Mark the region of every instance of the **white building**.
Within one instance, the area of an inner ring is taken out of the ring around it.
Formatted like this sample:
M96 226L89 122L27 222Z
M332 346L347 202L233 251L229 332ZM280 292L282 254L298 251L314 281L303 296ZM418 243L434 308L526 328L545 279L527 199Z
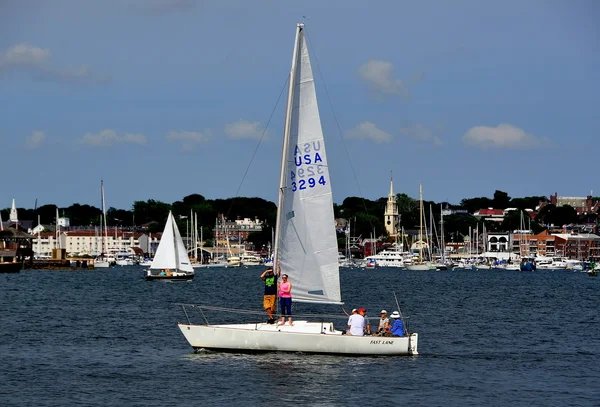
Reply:
M51 257L52 249L59 248L65 248L68 255L85 255L96 256L102 253L133 253L132 248L140 248L146 253L154 251L158 244L161 234L157 234L150 237L139 233L128 232L118 231L120 232L111 231L105 236L101 236L98 230L77 230L73 231L64 231L60 233L58 240L53 232L45 232L39 234L39 241L37 233L33 241L33 248L35 258L46 258ZM144 243L145 248L140 246L141 242Z

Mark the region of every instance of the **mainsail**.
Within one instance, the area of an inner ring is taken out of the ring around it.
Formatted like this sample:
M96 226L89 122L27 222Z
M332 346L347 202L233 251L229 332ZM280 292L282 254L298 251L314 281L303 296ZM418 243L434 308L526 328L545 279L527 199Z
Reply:
M193 272L193 268L191 265L177 225L171 212L170 212L158 247L153 260L149 269L168 269L177 270L185 272Z
M294 301L333 303L341 303L339 276L338 249L334 220L333 204L328 165L320 119L312 70L304 35L303 24L298 24L289 86L281 170L276 239L276 259L280 261L282 272L288 274L293 286L292 294Z

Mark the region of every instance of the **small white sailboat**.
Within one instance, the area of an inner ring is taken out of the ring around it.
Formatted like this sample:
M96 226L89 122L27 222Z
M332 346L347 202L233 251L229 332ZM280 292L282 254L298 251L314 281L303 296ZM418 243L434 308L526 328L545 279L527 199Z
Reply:
M292 294L294 301L327 304L342 304L339 275L338 248L334 223L333 201L323 135L320 120L311 65L304 33L304 25L298 23L290 75L283 142L274 256L276 265L280 260L282 273L287 274L293 285ZM345 335L343 331L335 329L333 322L324 322L325 315L320 317L318 322L298 320L292 324L279 325L257 322L252 323L210 324L205 315L203 324L191 322L185 305L187 322L177 324L189 343L195 350L204 349L253 352L280 351L353 355L417 355L418 334L414 333L399 337L383 338ZM202 305L187 305L193 307L202 309Z
M194 270L191 265L188 255L175 220L171 212L169 213L166 224L155 255L149 268L146 272L146 280L188 281L192 280L194 276Z
M412 264L407 265L406 269L410 271L427 271L431 269L430 266L423 261L423 246L425 246L425 243L423 239L423 215L424 217L423 207L422 184L419 185L420 191L420 222L418 239L418 243L419 255L417 261L410 262ZM429 251L431 246L427 245ZM435 266L433 269L435 270Z
M100 224L100 231L102 244L101 253L94 261L94 268L108 268L115 265L115 258L107 253L108 252L107 243L107 228L106 213L105 204L104 187L103 180L101 180L101 196L102 212Z

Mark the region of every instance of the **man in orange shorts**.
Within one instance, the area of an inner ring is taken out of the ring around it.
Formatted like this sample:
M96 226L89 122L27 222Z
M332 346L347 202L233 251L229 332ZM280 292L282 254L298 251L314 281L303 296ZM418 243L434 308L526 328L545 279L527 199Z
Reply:
M277 288L277 280L280 274L280 267L279 262L277 262L278 268L278 272L277 277L274 273L273 269L268 269L263 272L260 277L265 283L265 288L263 302L263 306L269 317L268 324L274 324L275 320L274 314L276 310Z

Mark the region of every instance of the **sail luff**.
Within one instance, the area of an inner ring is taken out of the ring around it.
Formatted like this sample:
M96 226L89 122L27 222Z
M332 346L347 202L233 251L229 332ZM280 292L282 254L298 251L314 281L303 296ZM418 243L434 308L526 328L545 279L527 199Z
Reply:
M282 150L282 157L280 167L280 177L278 193L278 201L276 219L275 237L273 244L273 268L277 264L279 252L280 229L283 221L282 218L283 210L282 210L284 195L283 191L286 185L285 177L286 161L288 154L292 115L295 84L295 80L298 56L300 34L303 28L303 24L299 23L297 26L291 67L288 80L288 89L284 130Z

